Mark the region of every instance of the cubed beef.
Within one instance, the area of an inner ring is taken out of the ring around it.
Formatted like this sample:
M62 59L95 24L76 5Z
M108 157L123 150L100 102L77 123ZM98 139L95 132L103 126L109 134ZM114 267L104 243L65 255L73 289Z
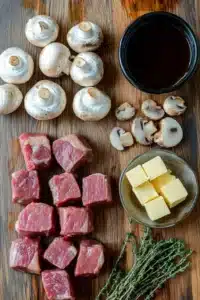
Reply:
M104 263L104 249L103 245L99 243L94 240L83 240L80 245L80 249L79 253L75 270L75 276L94 276L98 274Z
M73 174L71 173L64 173L62 174L53 176L49 182L49 184L53 197L54 204L57 206L62 206L68 202L75 201L80 199L81 195L80 189Z
M49 167L51 163L52 157L51 152L51 148L49 140L45 134L40 134L24 133L20 135L19 139L22 151L26 165L26 168L29 170L41 169Z
M40 267L39 258L40 250L39 245L40 241L37 237L37 239L31 239L27 237L23 237L25 238L19 238L12 242L10 250L10 256L9 261L10 267L16 270L27 272L31 273L40 274Z
M58 209L61 229L60 235L67 237L78 235L82 235L87 234L93 231L93 222L92 211L86 208L74 207L64 207Z
M95 174L93 174L87 177L83 178L83 193L82 197L83 205L85 206L89 206L97 204L105 203L109 203L113 201L112 200L111 189L109 180L107 176L99 173Z
M72 134L67 136L66 136L59 139L53 142L53 152L55 157L57 161L63 169L67 172L72 172L80 166L87 162L91 161L93 156L92 151L92 150L83 137L75 135L76 134Z
M66 241L61 237L59 237L54 239L47 249L44 254L44 258L52 264L60 269L65 269L71 262L75 257L77 255L77 251L75 247L71 242L67 241Z
M37 203L31 202L33 203L28 204L20 213L15 227L20 236L28 236L32 237L37 236L48 236L54 233L55 228L54 209L52 206L42 203Z
M44 271L41 273L43 286L46 293L47 298L50 300L75 300L73 288L68 274L66 271L62 270L54 269L56 270L48 270Z
M38 176L36 171L19 170L19 171L14 172L12 175L12 199L13 203L19 203L25 205L26 205L33 201L38 201L40 196L40 188Z

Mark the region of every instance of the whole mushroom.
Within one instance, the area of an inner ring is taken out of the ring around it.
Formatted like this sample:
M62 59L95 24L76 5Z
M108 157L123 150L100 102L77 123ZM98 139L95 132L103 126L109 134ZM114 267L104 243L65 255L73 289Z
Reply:
M138 117L133 120L132 127L132 133L138 143L139 143L146 146L147 145L151 145L153 142L153 136L157 129L153 121L148 121L142 118L143 117Z
M166 113L170 116L177 116L183 114L187 108L186 104L185 106L185 102L181 97L175 96L170 96L165 99L163 107Z
M38 15L28 20L28 21L25 28L25 33L26 37L30 43L38 47L44 47L57 39L59 31L59 27L55 20L49 16L45 15Z
M120 105L120 106L116 108L115 113L115 117L116 115L117 120L121 121L125 121L131 119L133 116L134 118L135 112L136 114L136 109L128 103L126 102Z
M43 48L40 54L39 61L39 66L42 73L49 77L53 77L54 78L59 77L65 74L69 75L71 64L70 56L71 56L69 49L64 45L60 43L55 42L50 44Z
M7 83L18 84L22 84L28 81L31 77L33 73L34 69L34 63L32 57L27 53L23 50L17 47L11 47L2 52L0 56L0 78Z
M125 147L129 147L133 145L134 143L133 137L131 133L129 132L125 132L125 130L119 127L114 127L111 132L110 135L110 141L112 146L116 149L120 151L123 151Z
M100 47L100 46L103 41L103 34L101 29L98 25L88 21L84 21L76 25L70 29L67 35L67 41L69 45L74 51L78 53L95 50Z
M18 89L18 87L12 84L5 84L0 86L0 115L4 115L9 114L13 112L18 109L19 106L21 105L23 98L22 92Z
M59 116L64 110L66 106L67 101L65 92L60 85L48 80L42 80L35 84L28 92L25 97L25 108L28 114L34 118L38 120L48 120L53 119Z
M92 52L85 52L78 54L75 58L71 66L70 73L70 75L73 81L81 86L87 87L88 86L93 86L99 83L103 77L104 71L103 63L100 57L96 54Z
M174 119L169 117L167 117L160 121L160 131L157 132L154 136L154 142L161 146L162 147L170 148L175 146L179 144L181 141L183 137L183 132L182 128L178 122Z
M141 109L145 116L152 120L159 120L163 117L165 113L161 106L158 106L156 102L152 100L148 99L150 100L145 100L142 104L142 105Z
M89 88L84 88L77 92L73 100L73 109L76 116L81 119L85 121L97 121L103 119L109 112L111 108L111 99L104 93L98 89L94 87L87 87Z

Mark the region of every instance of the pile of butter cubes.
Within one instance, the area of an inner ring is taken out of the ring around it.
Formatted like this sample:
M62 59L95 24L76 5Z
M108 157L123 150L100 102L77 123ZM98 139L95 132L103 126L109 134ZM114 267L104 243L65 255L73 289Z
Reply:
M172 175L170 170L168 170L165 164L160 156L157 156L149 161L130 170L126 174L128 180L131 186L134 193L142 206L144 206L149 217L153 221L157 220L161 218L170 214L170 209L176 206L182 202L186 199L188 195L187 191L180 180L173 175Z

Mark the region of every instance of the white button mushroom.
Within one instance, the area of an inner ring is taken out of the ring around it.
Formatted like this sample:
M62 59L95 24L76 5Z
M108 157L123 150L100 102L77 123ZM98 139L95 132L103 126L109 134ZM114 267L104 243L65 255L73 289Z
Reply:
M22 84L28 81L31 77L33 73L34 67L34 63L32 57L22 49L15 47L11 47L2 52L0 56L0 76L5 83Z
M110 135L110 141L112 146L116 149L120 151L123 151L125 147L129 147L133 145L134 143L133 137L131 133L129 132L125 132L125 130L119 127L114 127L111 132Z
M28 20L28 21L25 28L25 33L26 37L30 43L38 47L44 47L57 39L59 31L59 27L55 20L50 17L51 16L43 15L38 15Z
M104 93L98 89L93 87L88 87L90 88L84 88L77 92L73 100L73 109L76 116L81 119L85 121L97 121L103 119L109 112L111 108L111 99Z
M156 102L152 100L148 99L150 100L145 100L142 104L142 105L141 109L145 116L152 120L159 120L163 117L165 113L161 106L158 106Z
M67 35L67 41L69 45L74 51L79 53L81 52L92 51L98 48L101 44L103 40L103 34L101 29L98 25L88 21L84 21L76 25L70 29Z
M93 86L99 83L103 76L104 70L103 63L100 57L96 54L92 52L84 52L79 54L75 57L70 70L70 74L73 81L78 84L85 87L89 86Z
M133 116L134 118L135 112L136 114L136 109L128 103L126 102L120 105L120 106L116 108L115 113L116 118L120 121L125 121L131 119Z
M4 115L9 114L15 111L21 105L23 98L23 96L21 92L18 88L18 87L12 84L5 84L0 86L0 115Z
M170 96L165 99L163 107L166 113L170 116L177 116L183 114L187 108L186 104L185 106L185 102L181 97L175 96Z
M34 118L38 120L48 120L53 119L59 116L64 110L66 106L67 101L65 92L60 85L48 80L42 80L35 84L28 92L25 97L25 108L28 114Z
M60 43L55 42L50 44L43 48L40 54L39 61L39 66L42 73L49 77L53 77L54 78L59 77L65 74L69 76L70 66L71 68L70 54L71 56L69 49L64 45Z
M148 121L142 118L143 117L138 117L133 120L132 127L132 133L138 143L139 143L146 146L147 145L151 145L153 142L153 136L157 129L153 121Z
M183 137L183 132L182 128L178 122L174 119L169 117L167 117L160 121L160 131L157 132L154 136L154 142L161 146L162 147L170 148L175 146L179 144L181 141Z

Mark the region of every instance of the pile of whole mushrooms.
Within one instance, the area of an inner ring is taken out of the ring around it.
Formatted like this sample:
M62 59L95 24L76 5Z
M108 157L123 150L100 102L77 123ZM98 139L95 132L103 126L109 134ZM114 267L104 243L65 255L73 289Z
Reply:
M133 136L136 142L144 146L151 145L155 143L162 147L169 148L173 147L179 144L183 137L183 131L181 126L173 117L178 116L184 113L187 108L184 101L181 97L175 96L168 96L164 102L163 107L158 105L155 101L151 100L146 100L142 103L141 110L145 117L137 117L133 120L131 128L131 132L125 132L125 130L119 127L114 127L110 134L110 141L113 147L121 151L125 149L125 147L131 147L134 143ZM136 109L128 103L124 103L115 109L115 115L118 121L124 121L129 120L135 116ZM169 116L164 117L166 113ZM157 125L156 121L160 121Z

